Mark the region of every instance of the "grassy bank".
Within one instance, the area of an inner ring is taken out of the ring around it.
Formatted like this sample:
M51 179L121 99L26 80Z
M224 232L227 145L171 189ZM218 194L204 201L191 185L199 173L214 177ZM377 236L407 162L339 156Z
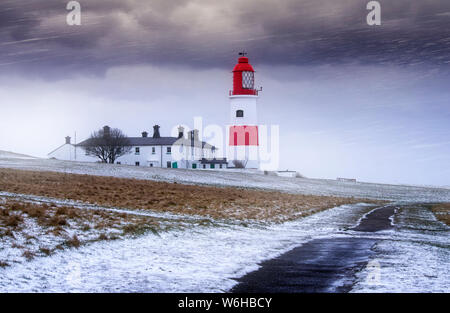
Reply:
M138 235L145 231L158 232L160 227L159 221L151 217L117 212L106 210L96 210L82 209L70 206L58 206L54 204L46 204L25 202L2 198L0 202L0 251L0 267L8 266L12 262L19 262L25 260L30 260L37 256L48 256L60 250L71 248L77 248L82 245L97 241L114 240L122 237Z
M205 216L218 219L259 220L275 222L281 222L294 219L336 206L361 202L377 202L372 200L352 198L291 194L272 191L264 191L236 188L226 188L186 185L181 184L109 177L49 172L39 172L5 169L0 169L0 190L10 192L81 201L108 207L116 207Z
M437 219L443 222L449 226L450 226L450 203L443 203L439 204L434 204L431 208L432 212L433 212Z

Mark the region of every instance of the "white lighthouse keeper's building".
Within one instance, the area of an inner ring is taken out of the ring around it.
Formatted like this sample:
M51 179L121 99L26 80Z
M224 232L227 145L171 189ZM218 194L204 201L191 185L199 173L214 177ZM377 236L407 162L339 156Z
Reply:
M230 167L259 168L259 140L257 118L257 110L258 90L256 90L254 85L255 79L254 74L255 72L247 57L245 57L245 53L240 53L241 56L233 70L233 90L229 92L230 104L230 124L228 127L227 137L228 147L227 155Z

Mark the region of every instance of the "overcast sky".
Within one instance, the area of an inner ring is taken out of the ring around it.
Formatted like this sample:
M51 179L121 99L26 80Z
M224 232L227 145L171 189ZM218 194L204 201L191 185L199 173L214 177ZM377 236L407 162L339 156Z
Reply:
M367 0L232 0L226 1L204 0L79 0L82 8L82 26L67 26L67 0L1 0L0 5L0 150L9 150L43 157L64 142L64 137L77 131L78 140L85 139L92 131L106 124L121 128L131 137L160 123L162 135L169 135L171 129L178 124L192 125L194 116L202 116L205 124L226 125L229 114L228 91L231 87L231 72L240 50L246 50L257 72L256 84L263 87L259 103L260 123L280 125L280 168L296 170L309 177L334 178L338 176L376 182L450 185L450 0L409 0L381 1L382 25L374 27L366 24Z

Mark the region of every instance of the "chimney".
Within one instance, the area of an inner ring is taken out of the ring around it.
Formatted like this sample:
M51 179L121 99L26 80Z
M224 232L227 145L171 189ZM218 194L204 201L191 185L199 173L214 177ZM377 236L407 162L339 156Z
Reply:
M110 135L110 127L108 126L104 126L103 129L103 136L105 137L109 137Z
M179 126L178 129L178 139L183 138L184 136L184 128L181 126Z
M193 136L195 141L199 141L199 130L195 129L191 132L193 132Z
M144 131L143 133L142 131L142 136L143 138L147 138L148 136L148 132Z
M65 138L65 143L67 144L71 144L71 138L72 137L68 136L66 137Z
M153 127L154 129L153 138L159 138L161 137L159 131L160 126L158 125L154 125Z

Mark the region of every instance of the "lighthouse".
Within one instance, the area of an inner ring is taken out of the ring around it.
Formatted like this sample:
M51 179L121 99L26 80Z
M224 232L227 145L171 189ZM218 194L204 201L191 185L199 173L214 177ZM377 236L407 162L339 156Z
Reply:
M257 110L258 90L255 89L255 72L246 55L246 53L242 52L233 70L233 89L229 92L230 104L230 122L228 134L228 151L229 167L251 168L255 169L259 168L259 142L257 118Z

